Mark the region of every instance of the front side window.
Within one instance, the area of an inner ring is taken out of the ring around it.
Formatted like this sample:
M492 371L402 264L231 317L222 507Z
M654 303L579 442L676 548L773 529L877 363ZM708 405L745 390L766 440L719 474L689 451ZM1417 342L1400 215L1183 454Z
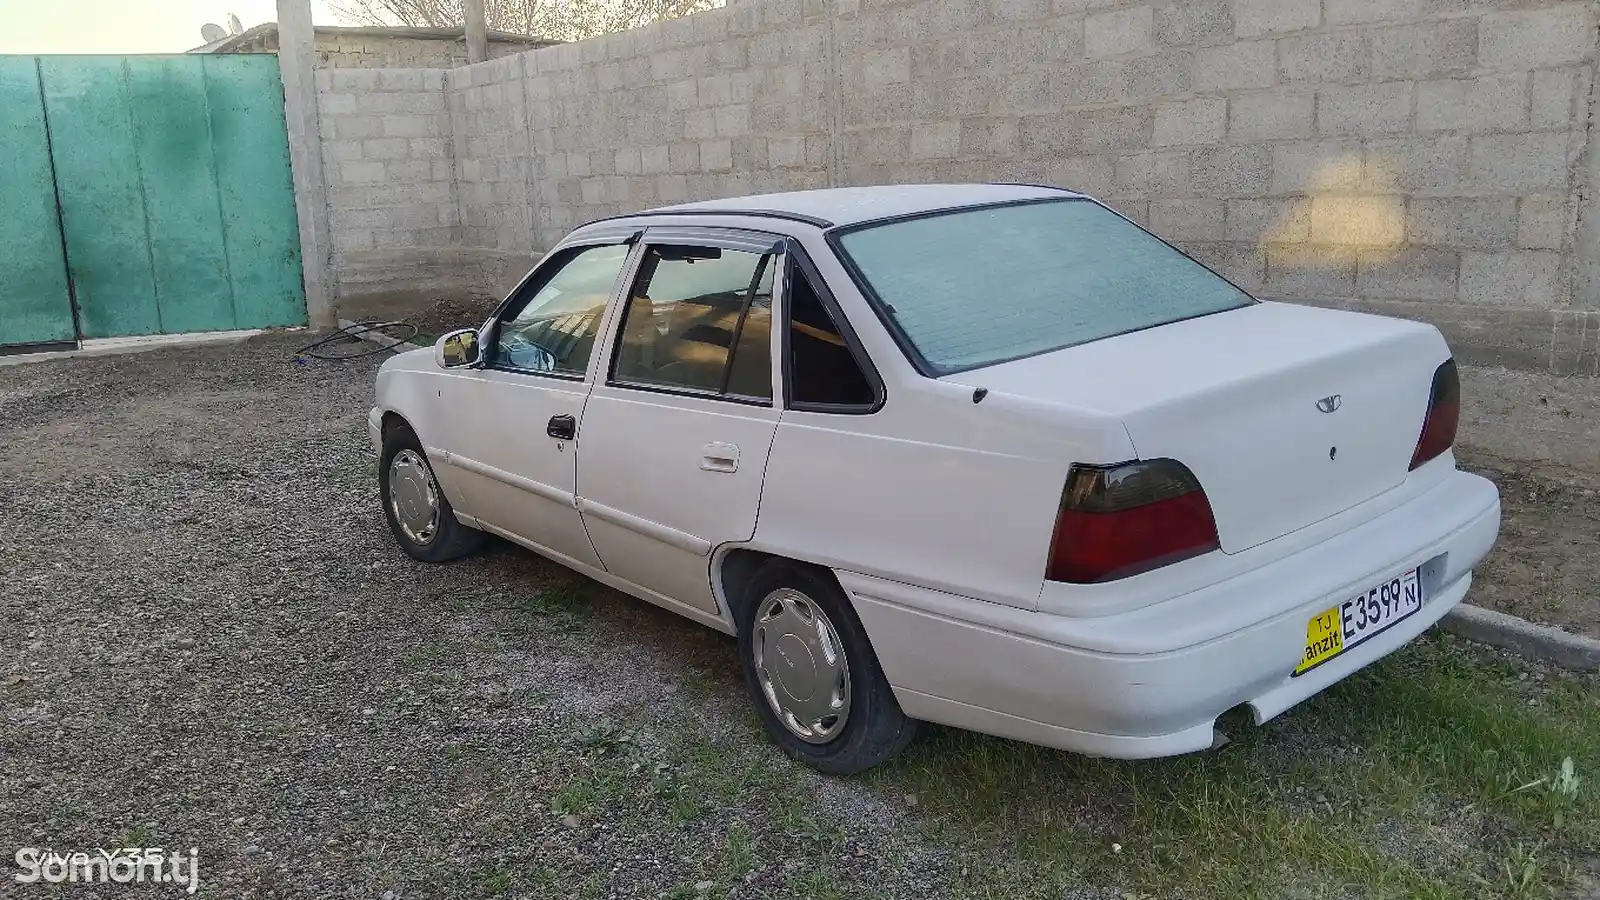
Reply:
M630 248L624 244L572 248L550 278L525 286L526 299L519 298L520 310L515 302L497 330L493 364L523 370L582 377L586 371L605 310Z
M630 292L613 369L613 380L618 383L702 392L768 401L772 396L770 351L775 255L705 246L653 245L646 248L635 284Z
M1083 198L961 210L867 226L842 233L837 243L880 308L932 375L949 374L1252 304L1254 300L1219 276L1103 206Z

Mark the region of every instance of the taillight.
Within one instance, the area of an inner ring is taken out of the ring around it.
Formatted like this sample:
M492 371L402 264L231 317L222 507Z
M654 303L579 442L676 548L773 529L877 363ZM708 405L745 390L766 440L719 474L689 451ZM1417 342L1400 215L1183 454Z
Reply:
M1172 459L1159 459L1106 466L1074 465L1070 470L1052 542L1046 578L1053 581L1084 584L1110 581L1144 572L1217 549L1219 544L1213 513L1206 495L1189 469Z
M1410 466L1411 471L1439 456L1452 446L1456 436L1460 414L1460 383L1456 365L1452 359L1440 364L1434 375L1428 408L1422 429Z

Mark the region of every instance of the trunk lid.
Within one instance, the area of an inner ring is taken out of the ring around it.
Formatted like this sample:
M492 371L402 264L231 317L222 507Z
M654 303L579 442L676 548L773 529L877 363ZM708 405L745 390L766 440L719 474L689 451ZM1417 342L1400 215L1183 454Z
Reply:
M1430 326L1404 320L1266 301L1257 305L1161 326L949 377L974 386L1092 409L1121 418L1140 459L1172 458L1186 465L1199 480L1212 506L1223 552L1237 553L1332 516L1403 483L1427 410L1433 372L1450 354L1440 334Z

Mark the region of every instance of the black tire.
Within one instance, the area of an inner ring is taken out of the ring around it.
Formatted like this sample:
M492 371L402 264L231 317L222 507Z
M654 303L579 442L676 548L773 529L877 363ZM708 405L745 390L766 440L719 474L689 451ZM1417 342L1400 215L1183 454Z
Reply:
M464 557L481 549L488 537L484 532L463 525L456 517L448 499L439 488L429 460L419 440L409 426L397 425L386 432L378 473L378 478L383 511L391 532L403 550L414 559L429 563L444 563ZM414 539L397 519L391 496L390 471L395 457L408 449L421 461L438 503L437 521L432 534L425 540Z
M750 698L769 736L791 757L821 772L843 776L862 772L896 756L915 736L919 722L904 715L880 666L865 631L846 597L830 575L807 565L775 559L759 568L738 597L738 647ZM797 736L780 718L767 697L757 672L755 645L758 611L764 600L782 588L797 591L818 608L832 624L843 649L849 681L849 712L838 733L824 743L812 743Z

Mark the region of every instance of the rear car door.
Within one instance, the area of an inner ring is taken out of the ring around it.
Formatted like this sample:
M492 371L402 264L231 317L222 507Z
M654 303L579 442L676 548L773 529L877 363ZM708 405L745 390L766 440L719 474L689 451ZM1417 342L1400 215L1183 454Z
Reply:
M646 231L636 271L621 306L604 377L598 378L584 412L579 443L578 495L584 523L606 570L650 592L709 613L718 610L710 583L710 553L719 544L749 540L754 532L765 466L780 412L772 397L779 377L771 354L774 276L784 261L778 236L723 229L664 227Z
M454 401L441 395L452 429L447 460L466 499L467 512L486 528L530 545L544 553L595 568L602 566L575 505L576 437L599 357L597 345L609 305L632 253L632 233L621 233L559 248L522 283L488 326L482 340L484 365L450 381Z

